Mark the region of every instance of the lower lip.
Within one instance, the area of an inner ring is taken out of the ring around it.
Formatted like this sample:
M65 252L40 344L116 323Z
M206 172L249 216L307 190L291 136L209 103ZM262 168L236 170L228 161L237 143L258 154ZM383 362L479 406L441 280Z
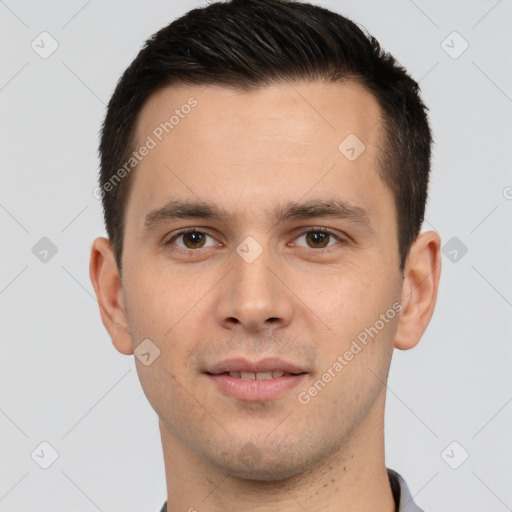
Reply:
M248 380L232 377L229 374L215 375L206 374L210 379L214 381L217 386L224 394L239 400L250 401L261 401L270 400L278 397L298 385L304 378L308 374L304 373L297 375L290 375L277 378L262 380Z

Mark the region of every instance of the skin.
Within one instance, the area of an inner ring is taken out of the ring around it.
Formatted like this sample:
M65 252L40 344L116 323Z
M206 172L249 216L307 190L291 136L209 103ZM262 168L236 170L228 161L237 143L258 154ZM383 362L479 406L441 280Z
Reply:
M138 374L146 396L158 415L165 463L169 512L189 510L207 511L395 511L384 459L384 414L386 385L393 348L410 349L418 343L433 314L440 275L440 238L433 230L419 234L409 253L404 274L400 273L396 215L392 194L380 177L377 157L382 146L381 110L372 95L359 85L314 83L272 85L245 93L220 87L169 86L152 95L142 110L136 129L136 147L192 95L199 104L138 164L127 207L121 278L108 239L98 237L92 245L90 275L99 303L102 320L118 352L129 355L147 337L160 349L160 355L149 367L136 360ZM239 355L255 360L276 355L309 371L299 386L272 400L247 402L223 395L203 372L207 365ZM266 214L285 202L337 198L366 210L370 224L347 218L311 218L277 223ZM144 230L145 216L174 198L215 202L226 210L229 220L173 219ZM298 393L307 391L350 347L353 340L397 302L403 307L330 382L305 405L298 400ZM352 132L367 146L357 160L349 161L337 147ZM262 254L249 264L235 250L248 235L261 245ZM195 226L204 238L177 237L171 245L162 245L181 229ZM322 241L303 232L322 226L334 234ZM250 463L240 455L250 447Z

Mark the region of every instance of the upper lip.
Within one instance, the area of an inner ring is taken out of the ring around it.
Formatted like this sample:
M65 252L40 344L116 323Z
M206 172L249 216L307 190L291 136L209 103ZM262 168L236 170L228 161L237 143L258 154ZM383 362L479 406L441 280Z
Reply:
M256 373L274 371L282 371L286 373L293 373L295 374L306 373L306 370L294 364L285 361L279 358L267 358L257 361L252 361L245 358L230 358L211 365L206 368L206 373L213 374L219 374L227 372L249 372Z

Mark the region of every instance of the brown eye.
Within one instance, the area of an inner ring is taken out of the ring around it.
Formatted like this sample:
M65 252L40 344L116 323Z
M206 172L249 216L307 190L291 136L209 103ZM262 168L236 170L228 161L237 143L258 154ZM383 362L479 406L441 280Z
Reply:
M322 248L326 247L329 241L330 235L329 233L318 231L311 231L306 234L306 239L308 243L311 246L315 248Z
M181 249L188 250L200 249L211 246L215 245L215 240L209 235L203 232L193 229L179 232L163 244L166 245L174 245ZM214 242L209 244L211 245L206 245L207 241L207 238L209 238ZM178 243L179 240L182 243Z
M308 247L314 249L322 249L334 246L336 241L339 242L341 241L340 237L339 237L333 233L322 228L314 228L316 229L311 229L303 233L297 237L297 240L304 237L306 241L306 245L300 244L293 244L302 247ZM332 241L335 243L330 243Z
M188 248L194 249L195 248L200 248L204 245L205 239L205 234L198 232L192 232L188 233L185 233L181 235L182 240L184 241L184 245Z

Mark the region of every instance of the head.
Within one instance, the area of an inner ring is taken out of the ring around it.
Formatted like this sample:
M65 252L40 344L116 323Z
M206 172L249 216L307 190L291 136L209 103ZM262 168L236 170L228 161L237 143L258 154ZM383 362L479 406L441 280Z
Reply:
M130 160L138 147L134 135L138 118L149 97L159 90L172 85L216 85L240 91L250 91L273 84L300 81L322 81L326 83L359 84L375 98L381 110L382 146L378 156L380 177L392 192L396 210L397 232L401 269L403 269L408 252L423 223L430 169L431 137L425 106L420 98L418 85L389 53L382 50L377 40L363 32L356 24L344 17L311 4L276 0L235 0L228 3L217 3L203 9L196 9L154 34L122 76L110 101L103 126L100 148L101 163L100 190L96 192L102 199L107 233L114 249L118 265L121 272L126 208L138 160ZM163 128L160 137L168 133ZM147 134L158 140L158 135Z
M118 351L130 355L139 345L157 357L147 366L137 359L137 368L145 394L158 414L169 447L246 479L275 480L305 471L326 456L368 438L382 420L386 382L393 348L409 349L418 342L432 315L439 277L439 238L434 232L421 233L429 180L431 133L416 82L377 42L346 18L310 4L277 0L235 0L194 10L153 35L122 76L111 99L102 131L100 188L109 240L97 239L91 254L91 274L104 322ZM265 372L288 365L299 375L275 380L283 391L253 399L251 388L232 396L229 379L219 375L240 365Z

